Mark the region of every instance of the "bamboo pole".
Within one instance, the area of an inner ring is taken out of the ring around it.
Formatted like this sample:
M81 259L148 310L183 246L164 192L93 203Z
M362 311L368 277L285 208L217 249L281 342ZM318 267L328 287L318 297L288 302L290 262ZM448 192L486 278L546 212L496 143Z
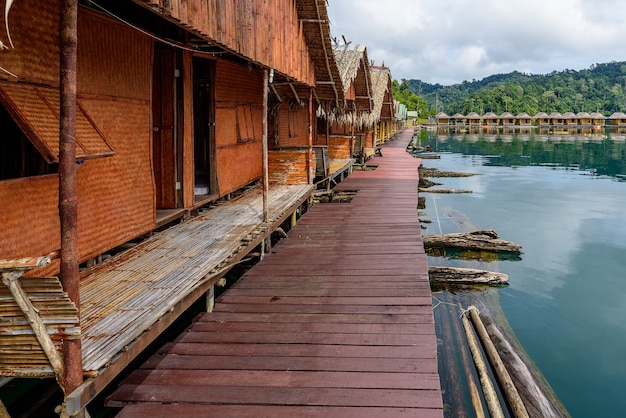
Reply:
M518 392L492 341L491 340L475 306L469 306L468 311L480 340L502 388L515 418L529 418L528 413Z
M78 266L79 255L78 244L76 167L76 141L77 79L76 69L77 51L77 24L78 4L77 0L64 0L61 4L60 31L61 52L60 63L60 126L59 149L59 207L61 238L61 251L60 272L62 284L70 299L75 305L80 319L79 275ZM70 393L83 382L81 339L69 339L63 341L64 365L64 376L60 383L65 393Z
M481 353L475 336L466 315L462 315L462 320L465 331L472 356L477 369L483 392L489 413L491 418L504 418L504 414L498 399L497 394L487 370L486 365Z

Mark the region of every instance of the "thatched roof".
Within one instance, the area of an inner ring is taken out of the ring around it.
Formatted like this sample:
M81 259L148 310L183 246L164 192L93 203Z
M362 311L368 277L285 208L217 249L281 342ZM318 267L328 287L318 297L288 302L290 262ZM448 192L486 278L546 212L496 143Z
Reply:
M563 114L563 118L566 119L576 119L577 116L572 112L566 112L564 113Z
M481 119L480 115L478 113L474 112L470 112L466 117L466 119L472 119L474 120L479 119L477 120Z
M534 117L535 119L540 118L548 118L548 114L544 112L538 112Z
M391 74L389 68L380 66L371 66L371 75L374 99L374 107L370 115L369 125L372 125L382 119L389 120L393 120L394 114L392 93Z
M370 72L369 60L367 54L366 47L357 44L354 49L349 49L348 45L334 49L334 54L339 70L343 86L344 94L347 100L352 100L354 103L353 110L360 112L365 111L369 113L372 109L372 86ZM353 93L350 91L353 86Z
M521 112L515 117L518 119L529 119L531 118L529 114L525 112Z
M302 23L303 30L315 68L316 82L315 94L324 112L332 110L341 111L345 106L345 98L343 85L333 50L330 29L329 17L327 11L326 0L296 0L297 11Z
M603 119L607 118L605 116L598 112L594 112L589 116L594 119Z
M553 112L547 117L552 118L561 118L564 116L559 112Z
M626 114L622 112L615 112L608 118L611 119L626 119Z
M494 119L498 118L497 114L493 112L488 112L483 115L484 120L485 119L490 118Z
M503 112L499 117L503 119L507 118L509 119L514 118L514 115L512 113L508 112Z
M435 116L436 119L449 119L450 117L449 115L444 112L438 112Z
M591 116L588 112L580 111L582 112L579 112L575 115L579 118L591 118Z

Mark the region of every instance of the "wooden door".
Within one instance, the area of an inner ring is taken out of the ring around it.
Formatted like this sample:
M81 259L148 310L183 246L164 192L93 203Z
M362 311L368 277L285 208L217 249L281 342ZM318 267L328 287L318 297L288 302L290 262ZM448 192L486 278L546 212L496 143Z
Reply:
M182 187L179 177L179 147L177 143L178 136L177 131L177 80L176 76L177 70L176 65L177 55L175 50L156 43L154 57L152 111L153 115L153 162L156 193L156 203L157 209L168 209L180 207L180 191Z

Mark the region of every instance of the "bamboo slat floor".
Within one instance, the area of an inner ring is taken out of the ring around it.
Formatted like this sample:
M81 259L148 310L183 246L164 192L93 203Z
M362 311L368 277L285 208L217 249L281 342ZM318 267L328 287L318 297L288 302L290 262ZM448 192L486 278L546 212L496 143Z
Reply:
M359 190L350 203L316 204L302 217L286 238L217 300L215 312L203 314L175 341L166 345L126 379L108 399L109 406L124 406L118 417L231 416L243 417L276 416L319 417L443 417L443 408L437 365L436 342L426 258L421 240L417 209L418 160L404 152L413 131L405 131L383 148L383 156L371 160L377 170L354 172L335 189Z
M237 198L219 205L199 216L152 236L134 248L88 270L81 274L81 314L83 365L85 372L95 375L137 338L203 283L212 272L219 271L222 263L226 263L254 238L262 238L295 209L311 194L311 187L307 185L280 186L272 186L269 193L270 225L262 225L263 208L261 191L257 189L251 190Z

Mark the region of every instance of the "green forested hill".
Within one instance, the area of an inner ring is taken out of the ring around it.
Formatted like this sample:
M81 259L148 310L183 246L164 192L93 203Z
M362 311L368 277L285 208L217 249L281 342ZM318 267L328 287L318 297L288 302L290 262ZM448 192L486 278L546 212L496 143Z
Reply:
M465 114L474 111L480 114L490 111L500 114L506 111L516 114L523 112L533 115L540 111L548 113L555 112L600 112L607 116L616 111L626 112L626 62L612 62L603 64L596 64L587 69L579 71L568 70L542 75L531 75L518 72L493 75L481 80L466 81L462 83L449 86L425 83L414 79L394 83L394 94L400 94L400 101L404 102L402 96L410 96L412 92L419 97L406 104L410 110L417 110L414 104L423 101L421 115L428 113L432 115L439 111L443 111L451 115L458 112Z

